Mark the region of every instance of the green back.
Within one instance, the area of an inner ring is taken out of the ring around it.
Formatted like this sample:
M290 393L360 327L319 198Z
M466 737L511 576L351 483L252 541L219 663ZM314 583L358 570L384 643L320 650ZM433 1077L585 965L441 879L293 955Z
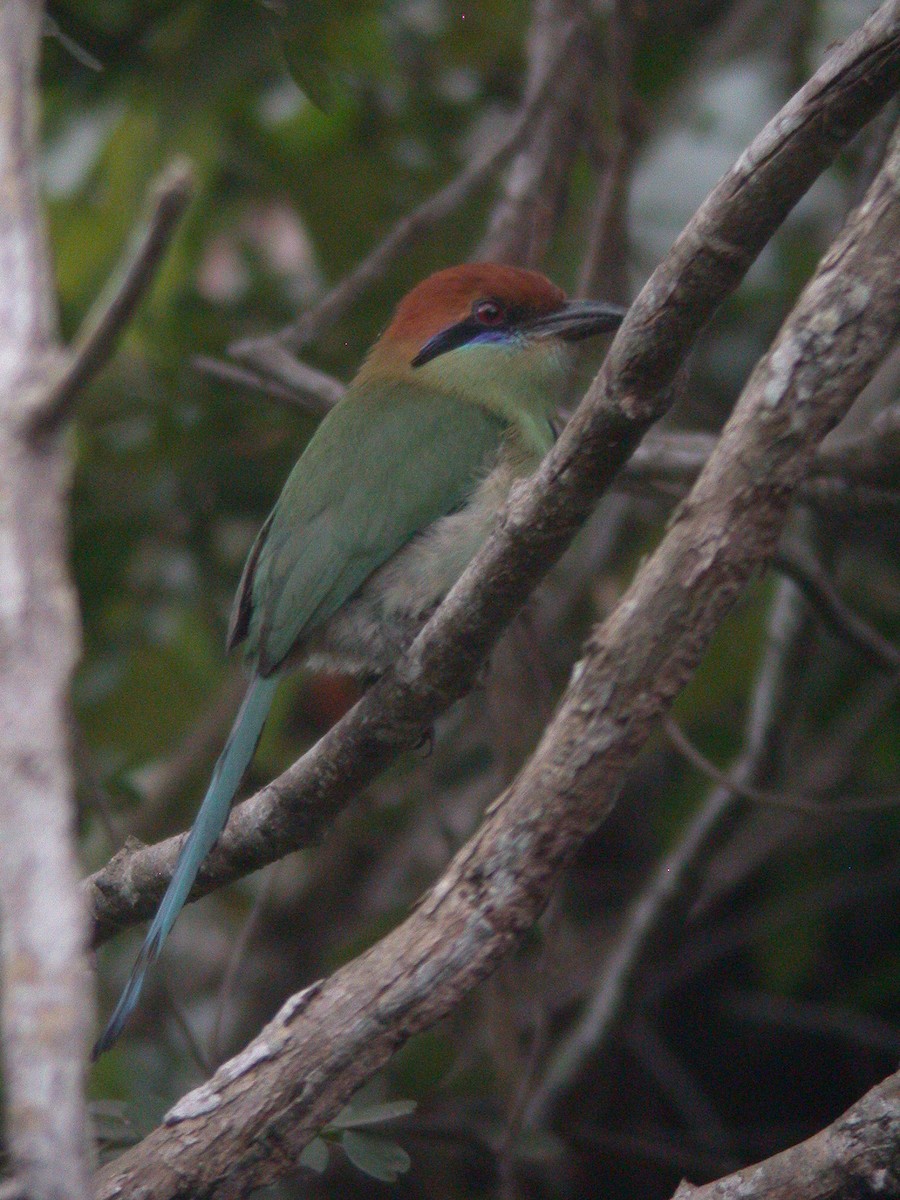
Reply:
M302 634L308 633L328 619L371 574L419 530L463 504L495 460L506 423L478 405L409 384L370 384L353 390L325 417L293 470L274 509L250 552L233 610L228 647L246 640L246 653L263 676L277 669Z

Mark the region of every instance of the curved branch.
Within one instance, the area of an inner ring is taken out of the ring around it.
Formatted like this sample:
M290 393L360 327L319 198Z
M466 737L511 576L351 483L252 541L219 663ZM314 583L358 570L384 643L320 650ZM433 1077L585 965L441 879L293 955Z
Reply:
M601 1054L628 1004L645 949L671 919L675 905L716 844L716 836L736 799L735 782L741 787L764 775L770 762L789 693L788 682L793 650L803 625L799 592L789 581L781 580L771 603L763 652L757 669L743 739L743 747L726 784L722 782L710 790L673 845L660 860L628 908L610 949L604 954L591 983L583 1010L560 1038L529 1101L526 1119L533 1126L545 1125L588 1061Z
M362 956L293 998L249 1046L167 1114L165 1124L100 1174L100 1198L136 1193L161 1200L191 1191L210 1196L234 1196L276 1179L346 1099L410 1037L443 1017L491 970L543 910L558 874L613 805L627 769L691 675L718 627L758 568L771 558L794 492L820 441L847 410L900 329L900 143L811 281L767 356L758 365L688 502L609 619L590 637L583 660L532 760L487 813L483 824L407 920ZM427 656L428 628L413 649Z
M828 1127L807 1140L768 1159L704 1186L696 1187L683 1182L671 1200L845 1200L849 1195L895 1197L900 1194L900 1075L899 1071L872 1089Z
M773 565L801 588L810 603L831 627L881 670L896 674L900 671L900 651L873 626L848 606L819 562L799 547L788 546L774 555Z
M119 337L146 293L193 193L193 169L186 159L175 159L152 186L145 221L132 237L131 243L98 300L88 315L73 344L68 362L47 394L34 419L33 434L40 435L51 433L70 416L75 398L87 382L102 369L114 353Z
M221 361L206 355L194 355L190 363L195 369L224 382L260 391L271 398L293 409L298 409L319 416L323 415L341 398L345 389L339 380L304 363L292 356L290 370L290 386L271 375L258 373L248 368Z

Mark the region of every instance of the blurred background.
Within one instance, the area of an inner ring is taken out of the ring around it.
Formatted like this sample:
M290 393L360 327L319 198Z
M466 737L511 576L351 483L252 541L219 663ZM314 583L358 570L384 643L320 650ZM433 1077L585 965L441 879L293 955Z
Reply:
M304 363L346 382L403 293L429 271L475 256L537 266L571 292L628 301L722 172L872 5L838 0L478 0L335 0L57 0L49 5L43 69L44 179L65 336L73 336L139 224L153 179L178 154L192 161L197 195L115 359L83 396L76 425L71 542L85 637L74 697L84 871L98 869L129 835L151 842L189 826L242 692L241 666L223 652L227 615L245 554L319 417L302 387L255 364L256 387L223 378L223 364L250 368L228 348L286 326L338 282L411 211L488 156L508 153L437 222L426 225L347 308L298 350ZM888 640L900 636L900 457L895 354L832 441L863 456L853 479L822 475L791 517L784 571L763 577L737 606L663 731L640 756L612 816L586 843L537 929L449 1019L404 1047L362 1101L415 1100L415 1111L369 1131L402 1147L412 1165L394 1184L374 1183L333 1130L324 1175L301 1168L266 1196L535 1197L669 1197L683 1176L700 1183L808 1137L894 1068L900 1056L900 714ZM896 109L862 133L792 215L694 353L657 459L623 478L496 650L484 686L440 720L432 750L403 756L314 846L184 910L123 1043L94 1068L97 1130L108 1151L151 1128L174 1101L246 1042L287 997L357 954L402 919L535 746L591 629L615 604L687 486L675 449L702 456L818 260L877 167ZM283 685L244 792L285 770L356 698L346 680L294 675ZM142 936L134 930L99 950L100 1012L109 1012ZM706 759L742 779L750 795L721 789ZM598 364L592 350L572 383L573 404ZM825 621L810 575L832 588L832 617ZM633 919L639 901L653 918L643 931ZM848 633L854 615L876 642Z

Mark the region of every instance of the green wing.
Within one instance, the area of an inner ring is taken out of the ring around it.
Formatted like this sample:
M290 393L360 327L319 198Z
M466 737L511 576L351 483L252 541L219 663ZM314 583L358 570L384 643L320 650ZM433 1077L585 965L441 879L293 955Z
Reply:
M232 613L228 648L246 640L248 656L265 676L278 668L301 635L323 623L350 597L371 573L422 528L461 505L487 471L496 455L506 425L478 406L432 392L401 385L371 387L349 393L324 419L288 478L280 497L249 555Z

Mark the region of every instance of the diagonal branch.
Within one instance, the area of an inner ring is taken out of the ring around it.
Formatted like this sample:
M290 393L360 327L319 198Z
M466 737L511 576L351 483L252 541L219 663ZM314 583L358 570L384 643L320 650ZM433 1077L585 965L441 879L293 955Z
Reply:
M409 245L452 213L516 152L526 139L547 101L569 49L574 30L564 32L544 78L524 105L507 137L484 158L471 163L445 186L400 220L366 258L311 309L290 325L268 336L241 339L228 347L231 355L259 368L270 372L289 386L294 384L293 357L290 353L313 340L348 310L371 285L383 277L385 270ZM305 386L302 377L296 384L301 389Z
M344 387L339 380L292 357L290 371L290 387L276 376L267 375L204 355L194 355L190 364L196 369L222 381L257 390L290 408L297 409L316 415L324 415L343 395Z
M900 140L885 167L806 288L771 350L755 369L714 454L656 552L644 565L613 614L589 639L584 658L534 756L508 790L489 809L483 824L407 920L362 956L292 999L249 1046L167 1114L164 1125L100 1174L99 1197L135 1193L159 1199L192 1193L230 1197L275 1180L349 1095L385 1063L408 1038L443 1017L508 952L545 906L558 874L610 809L638 752L694 671L714 634L756 571L771 558L795 490L822 438L842 418L900 330ZM428 649L427 629L415 646Z
M394 671L389 673L297 763L253 798L236 807L192 894L195 898L315 840L329 820L402 749L414 747L438 714L471 688L481 662L534 585L564 549L650 425L668 410L672 381L707 319L732 291L784 217L837 152L894 92L900 82L900 0L889 0L829 58L802 90L777 114L715 188L642 291L621 328L603 368L559 440L534 477L517 494L494 534ZM180 836L148 848L125 850L86 883L99 941L152 913L168 882L181 841Z
M731 769L729 780L711 788L679 837L657 865L629 907L610 949L605 953L589 989L589 1000L553 1051L528 1106L527 1121L535 1126L548 1123L559 1103L589 1061L603 1052L633 993L636 973L649 945L661 934L690 878L695 877L715 846L718 832L733 808L740 790L766 774L777 744L777 733L784 713L794 649L803 625L799 591L788 581L780 580L770 607L764 650L756 674L740 757Z
M900 1194L900 1073L896 1073L872 1089L828 1127L801 1143L726 1177L700 1187L683 1182L671 1200L843 1200L850 1196L895 1196Z
M776 568L793 580L803 591L810 603L830 626L881 670L896 674L900 672L900 650L844 602L835 586L819 562L801 548L789 545L778 552L773 560Z
M185 159L175 159L157 180L151 192L148 215L76 337L67 362L35 415L32 431L38 435L51 433L70 416L74 400L85 384L105 366L114 352L119 338L149 287L193 192L193 171Z

